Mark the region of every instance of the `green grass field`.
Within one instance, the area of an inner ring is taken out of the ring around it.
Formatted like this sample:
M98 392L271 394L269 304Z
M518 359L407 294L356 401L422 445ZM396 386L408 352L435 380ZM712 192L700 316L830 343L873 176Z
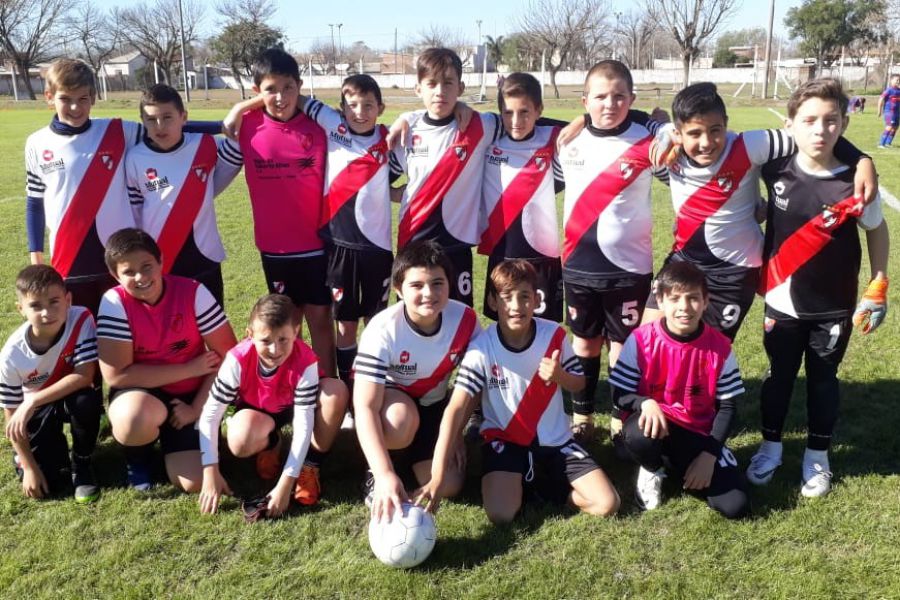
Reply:
M543 506L528 506L514 525L492 527L480 507L477 464L471 469L464 496L444 504L437 520L440 540L425 565L408 572L394 571L378 563L367 546L367 512L357 492L364 465L352 435L343 433L323 472L324 498L314 510L296 510L279 521L244 525L236 499L227 499L219 516L200 516L195 497L178 494L167 485L144 496L125 487L123 454L105 431L95 460L104 489L99 503L82 507L69 500L30 501L22 497L10 465L11 448L4 437L0 446L0 597L119 597L500 598L844 598L900 597L900 476L900 416L895 409L900 370L900 319L890 313L884 326L870 338L855 334L842 369L843 409L830 461L836 480L831 496L814 502L799 498L800 460L805 443L805 381L798 382L785 441L785 463L770 486L753 490L754 517L741 522L726 522L693 497L681 496L669 481L670 499L656 512L641 514L633 504L634 469L617 464L605 437L592 446L596 459L613 477L624 503L617 518L603 520ZM14 308L13 282L16 271L26 264L23 151L26 135L49 122L51 114L42 104L0 105L0 329L3 339L21 321ZM241 332L252 302L266 291L252 237L246 187L241 178L218 199L219 226L229 254L224 266L227 310L233 324ZM761 303L757 301L735 344L748 391L742 399L738 427L730 444L744 467L758 443L758 392L767 361L761 343ZM875 150L881 122L872 113L853 117L848 137L875 157L885 188L900 194L899 150ZM654 183L655 251L658 265L671 243L672 210L666 189ZM731 126L736 130L779 126L779 120L766 107L740 101L731 111ZM118 99L96 106L95 116L137 117L135 101ZM580 112L575 93L548 103L546 115L568 120ZM225 100L193 103L192 119L216 119L225 115ZM482 296L485 260L476 258L476 299ZM900 216L893 208L884 208L890 228L900 233ZM226 474L253 470L240 464L226 468ZM400 109L388 107L383 121L390 122ZM636 106L647 109L653 100L639 100ZM891 292L891 308L898 306L896 292Z

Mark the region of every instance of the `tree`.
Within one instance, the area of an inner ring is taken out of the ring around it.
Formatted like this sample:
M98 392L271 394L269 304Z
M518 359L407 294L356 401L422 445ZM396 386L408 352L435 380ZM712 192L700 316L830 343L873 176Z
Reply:
M765 48L767 32L765 28L756 27L737 30L732 30L722 33L717 39L713 62L713 67L732 67L743 59L730 48L745 46L749 47L757 46L762 52Z
M464 66L466 65L473 54L473 47L471 43L463 33L458 29L453 29L440 24L431 23L428 28L419 32L419 38L416 46L419 51L427 48L436 47L440 47L452 49L460 58Z
M99 81L101 66L112 57L119 50L121 39L119 26L117 22L115 13L106 13L89 1L77 6L65 21L67 32L74 38L78 45L77 56L89 64Z
M606 7L602 0L530 0L527 6L518 19L522 31L541 47L546 54L551 83L554 89L555 97L560 98L555 76L568 58L571 51L580 44L585 47L596 46L595 37L604 31ZM593 38L588 44L584 42Z
M876 41L879 33L870 26L870 21L874 18L879 21L884 19L886 6L881 0L804 0L803 6L790 8L785 19L785 23L792 35L801 38L801 49L806 53L815 57L820 71L825 62L835 60L841 53L841 48L854 42L865 41Z
M181 40L179 6L179 0L155 0L153 5L143 2L128 8L116 9L115 14L119 22L124 40L150 62L155 62L162 72L166 83L172 84L174 66L181 61ZM184 17L184 31L185 43L189 44L196 40L196 30L202 17L202 7L192 0L181 0Z
M488 62L498 66L503 60L503 53L505 40L506 38L502 35L498 36L495 38L489 35L485 35L485 45Z
M14 62L17 71L24 78L25 90L31 100L36 99L29 74L29 70L38 63L47 61L55 57L60 37L56 32L69 6L68 0L0 0L0 48L5 56Z
M252 66L257 56L264 50L274 47L283 49L285 37L282 30L267 23L278 10L272 0L223 0L215 5L217 12L224 20L225 25L221 34L210 39L210 47L216 59L229 65L241 92L241 99L247 97L243 78L252 76Z
M652 19L648 13L641 11L631 11L627 13L616 13L616 33L619 40L624 46L624 54L622 58L633 69L638 69L645 65L649 65L652 58L647 51L650 45L654 34L658 32L658 24Z
M732 16L739 6L738 0L644 0L645 7L652 19L664 25L678 44L683 65L683 82L688 83L691 62L699 56L704 42L714 34L716 30Z

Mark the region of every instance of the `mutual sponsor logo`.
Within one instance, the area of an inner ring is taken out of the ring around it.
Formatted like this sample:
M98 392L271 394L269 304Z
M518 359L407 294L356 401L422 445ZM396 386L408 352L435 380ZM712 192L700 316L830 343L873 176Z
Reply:
M488 163L491 165L500 166L506 164L510 161L508 156L499 155L493 154L487 156Z
M150 167L145 170L146 181L144 183L145 189L149 192L155 192L165 188L171 187L167 176L160 177L158 172L154 167Z
M578 147L574 146L570 146L566 153L566 157L561 161L564 166L580 169L585 166L585 159L576 159L579 155Z
M61 158L54 160L54 153L49 149L45 149L41 154L43 162L39 165L43 174L48 174L56 171L65 169L65 164L63 159Z
M341 136L346 135L348 130L347 126L343 123L342 123L337 126L337 131Z
M152 181L157 179L158 175L158 174L156 169L151 167L146 169L145 174L147 180Z
M410 356L410 352L403 350L400 355L399 360L401 364L405 364L409 362Z
M501 156L503 153L502 149L496 146L493 146L491 151L492 155L497 156Z
M497 389L506 389L510 386L507 378L502 376L503 372L500 366L496 363L491 366L491 375L488 380L488 388Z
M414 134L411 139L411 147L409 151L409 155L416 157L427 157L429 154L429 147L427 144L423 144L423 141L420 135Z
M352 146L353 140L346 135L347 128L342 125L335 131L330 132L329 138L334 142L338 144L348 148Z
M33 387L38 386L42 384L48 380L50 376L50 372L41 373L37 370L34 370L26 376L25 381L25 387Z
M409 352L405 350L400 352L398 364L390 364L389 369L404 375L414 375L417 371L417 363L410 363L411 356Z
M47 149L45 149L42 154L42 157L45 162L49 162L53 160L54 156L54 154L51 150Z
M774 199L774 203L776 207L782 210L787 210L789 203L789 198L780 196L781 195L776 195Z

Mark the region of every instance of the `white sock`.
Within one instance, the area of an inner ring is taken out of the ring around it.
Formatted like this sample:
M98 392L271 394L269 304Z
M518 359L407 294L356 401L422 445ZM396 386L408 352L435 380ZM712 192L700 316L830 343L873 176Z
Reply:
M813 450L807 447L804 454L803 463L804 468L808 467L811 469L813 464L818 464L826 471L830 470L828 454L827 450Z
M782 442L779 442L764 440L760 447L759 452L780 461L782 457L783 450L783 446Z

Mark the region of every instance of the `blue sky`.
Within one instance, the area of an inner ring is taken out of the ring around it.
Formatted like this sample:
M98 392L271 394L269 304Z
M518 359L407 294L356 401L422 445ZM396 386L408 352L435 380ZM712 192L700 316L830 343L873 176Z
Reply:
M362 39L371 47L388 49L393 47L394 29L398 29L399 44L416 38L418 32L428 29L432 23L461 31L473 40L477 37L476 19L482 20L481 30L483 35L503 35L515 30L517 12L528 4L522 0L451 0L447 3L448 9L441 10L439 2L434 2L431 9L423 1L378 0L374 1L346 0L332 2L275 0L278 10L273 21L287 33L290 47L297 51L305 50L317 39L330 42L330 24L341 23L341 40L345 46ZM756 26L767 27L768 3L763 0L738 0L743 5L722 31ZM775 26L776 34L784 32L782 21L789 7L799 5L802 0L776 0ZM197 0L207 7L203 30L209 35L218 30L213 0ZM633 0L610 0L610 12L631 10L638 4ZM117 0L95 0L99 6L106 8L121 3ZM335 26L335 42L339 31Z

